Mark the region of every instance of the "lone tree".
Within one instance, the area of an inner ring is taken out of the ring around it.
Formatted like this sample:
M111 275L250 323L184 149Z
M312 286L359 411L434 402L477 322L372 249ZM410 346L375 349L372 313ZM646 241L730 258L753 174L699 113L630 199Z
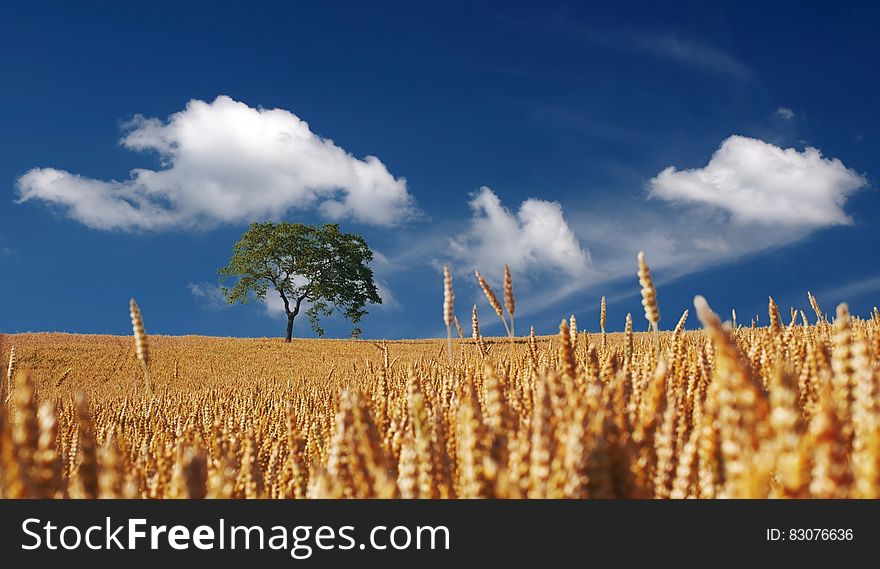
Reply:
M330 316L337 309L355 325L367 312L364 307L368 303L381 304L369 264L374 256L361 235L342 233L336 224L313 226L299 224L266 222L252 224L235 245L228 265L218 271L224 278L238 278L233 287L222 289L228 303L246 303L254 298L264 301L271 288L281 296L287 317L286 341L291 342L294 321L305 301L309 305L306 311L312 327L319 336L324 336L324 331L319 324L319 316Z

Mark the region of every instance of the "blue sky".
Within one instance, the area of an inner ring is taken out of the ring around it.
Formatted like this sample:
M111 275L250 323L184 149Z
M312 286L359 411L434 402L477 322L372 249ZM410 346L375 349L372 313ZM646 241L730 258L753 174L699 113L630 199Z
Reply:
M871 2L680 3L504 3L502 8L465 2L311 3L152 3L18 3L0 15L0 331L130 333L126 300L136 296L152 333L269 336L284 332L276 304L226 307L217 301L217 273L249 220L273 219L311 223L330 221L364 235L378 255L374 267L386 304L372 309L361 325L367 338L443 335L440 266L447 261L454 270L458 319L468 322L471 304L479 304L485 333L500 332L471 275L476 266L498 285L502 263L511 263L518 297L518 329L550 332L573 311L582 327L596 328L599 296L609 296L609 327L620 330L627 311L642 325L635 254L644 249L658 284L663 327L672 327L696 294L703 294L720 314L765 315L768 293L787 311L787 306L807 307L806 290L812 290L828 314L844 299L861 315L880 302L880 269L876 262L880 117L880 42L876 37L877 8ZM336 317L325 325L329 336L346 336L351 325ZM294 333L310 335L303 318Z

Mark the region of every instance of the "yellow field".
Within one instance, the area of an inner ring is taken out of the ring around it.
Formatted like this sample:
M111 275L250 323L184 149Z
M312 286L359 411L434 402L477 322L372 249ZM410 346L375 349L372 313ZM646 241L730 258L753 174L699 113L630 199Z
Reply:
M626 334L572 333L564 320L558 336L538 339L454 339L451 367L446 340L375 342L365 341L236 339L149 336L149 379L151 395L131 337L42 334L5 335L0 353L5 366L15 346L14 386L7 405L0 405L0 492L7 497L508 497L875 497L880 496L880 317L853 319L842 305L833 323L804 324L802 312L783 324L773 305L774 327L730 329L705 306L698 307L705 330Z
M389 367L398 369L427 360L447 361L446 340L358 341L354 340L296 339L290 344L275 338L232 338L197 336L151 336L149 340L151 354L150 371L152 384L158 392L182 390L189 393L213 389L227 390L264 388L274 390L279 397L293 391L324 388L336 393L370 379L384 362L383 343L389 353ZM12 346L16 347L16 368L28 371L41 397L55 399L69 397L81 390L94 402L144 395L143 371L136 355L132 336L90 335L54 333L3 334L0 356L7 363ZM477 352L473 340L455 339L455 349L459 357ZM497 350L509 352L507 338L483 338L491 352ZM518 351L525 353L527 339L517 339ZM548 338L538 338L539 345L547 345Z

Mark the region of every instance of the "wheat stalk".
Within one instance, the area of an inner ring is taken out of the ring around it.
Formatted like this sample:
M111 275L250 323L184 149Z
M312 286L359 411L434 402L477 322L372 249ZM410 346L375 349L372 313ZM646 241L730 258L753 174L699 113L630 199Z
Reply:
M810 304L816 315L816 323L818 324L824 322L823 314L814 295L809 291L807 291L808 299Z
M15 345L12 345L9 358L6 377L5 390L0 391L0 399L3 399L3 391L5 391L5 398L4 403L8 403L12 395L14 387L13 381L16 365L16 349Z
M475 303L472 310L472 338L475 342L477 346L479 354L483 357L485 357L487 350L481 335L480 331L477 308Z
M443 306L444 310L443 315L444 321L447 331L447 343L449 363L451 367L453 365L452 342L452 334L451 327L455 319L454 312L454 294L452 276L447 264L443 268L444 300Z
M152 397L153 392L149 374L150 360L150 354L147 335L145 331L142 316L134 297L130 301L130 314L136 350L136 355L143 369L145 387L148 397Z
M500 302L488 283L479 271L475 271L475 275L481 288L490 304L493 308L501 320L509 337L511 336L511 331L508 325Z
M559 327L560 345L560 358L562 365L563 374L571 380L573 380L577 377L573 338L576 338L576 332L573 334L568 321L562 319Z
M515 308L515 300L513 290L511 271L506 263L504 266L504 296L505 304L510 320L510 335L515 336L514 318Z
M625 335L624 358L625 364L628 368L631 364L634 351L634 338L632 318L631 313L627 313L625 323Z
M642 302L646 319L650 323L652 331L657 332L659 328L660 313L657 301L656 289L654 285L650 270L646 262L644 251L638 252L638 276L641 286Z
M770 323L770 329L774 334L778 333L781 329L781 317L779 309L771 295L768 302L768 312Z
M463 339L464 337L463 331L461 326L456 316L455 315L453 319L457 333L460 339Z

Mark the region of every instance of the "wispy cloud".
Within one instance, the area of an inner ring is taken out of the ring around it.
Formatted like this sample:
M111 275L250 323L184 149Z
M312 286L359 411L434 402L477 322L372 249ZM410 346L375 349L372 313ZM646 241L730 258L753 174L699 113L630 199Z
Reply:
M578 18L572 18L566 8L554 12L552 17L548 20L512 17L508 14L493 13L498 22L533 32L540 32L555 38L561 35L579 39L614 50L639 53L679 63L709 72L727 75L742 80L754 80L754 73L748 66L735 56L713 45L684 36L672 29L617 28L595 24L585 25L578 24Z
M742 79L751 79L753 75L752 71L743 63L729 54L711 46L686 39L672 32L660 34L654 34L643 32L630 32L622 34L622 38L631 48L706 70L736 77Z
M382 300L382 304L369 307L372 310L397 310L403 307L402 306L393 293L387 281L376 277L375 283L379 296Z
M834 287L822 289L814 292L818 299L836 304L842 302L853 301L871 294L876 298L880 295L880 275L864 278L850 282Z
M401 308L401 305L395 296L389 284L389 278L394 274L395 266L393 262L385 255L381 252L373 249L373 260L371 264L374 274L374 281L376 285L379 296L382 300L382 304L372 307L373 309L384 310L396 310Z
M220 310L228 308L231 306L227 301L220 287L206 282L196 283L189 282L187 287L194 299L202 306L210 310Z
M754 73L747 65L732 55L714 46L684 37L674 31L659 32L646 30L602 30L572 26L565 22L557 22L556 29L610 49L633 52L655 57L678 63L708 72L726 75L741 80L754 80Z

